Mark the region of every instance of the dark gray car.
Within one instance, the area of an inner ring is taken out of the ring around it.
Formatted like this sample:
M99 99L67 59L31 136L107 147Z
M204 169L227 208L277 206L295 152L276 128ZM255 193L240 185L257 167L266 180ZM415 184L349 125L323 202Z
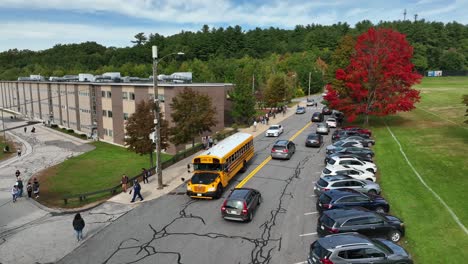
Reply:
M345 233L343 234L330 235L320 238L311 244L308 259L308 264L316 264L331 263L335 264L364 263L395 264L412 264L413 262L409 254L400 246L388 240L382 239L371 239L357 233Z
M222 205L221 212L223 218L228 220L243 221L252 221L253 217L255 211L261 202L261 195L259 191L254 189L248 188L237 188L233 189Z
M323 192L334 189L353 189L362 193L367 193L375 195L376 194L380 194L381 190L380 185L372 181L366 180L361 180L355 179L350 176L344 175L326 175L318 180L315 184L314 189L314 193L319 197Z

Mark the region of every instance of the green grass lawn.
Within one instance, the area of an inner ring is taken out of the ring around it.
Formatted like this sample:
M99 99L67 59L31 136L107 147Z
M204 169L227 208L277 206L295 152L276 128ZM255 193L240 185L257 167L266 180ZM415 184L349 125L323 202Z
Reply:
M468 237L456 223L446 209L418 179L400 152L397 144L385 126L384 119L398 140L411 163L426 182L452 209L464 225L468 228L468 203L466 202L468 185L468 125L463 124L465 108L461 103L461 94L468 94L468 78L456 77L452 78L425 78L417 88L422 90L422 99L413 112L403 113L383 119L371 118L371 127L377 143L375 147L376 161L379 168L379 180L383 190L383 194L390 203L391 207L391 213L404 219L407 229L406 239L401 243L412 253L416 263L464 263L468 257ZM451 122L444 120L448 118Z
M48 205L59 206L63 206L63 200L60 199L65 195L76 194L90 192L113 187L120 183L121 175L125 172L130 178L141 172L141 167L149 168L149 155L141 156L121 147L101 142L94 142L95 149L76 157L67 160L62 163L41 172L40 176L41 186L41 201ZM171 155L162 154L163 161L169 159ZM87 203L92 202L92 197Z

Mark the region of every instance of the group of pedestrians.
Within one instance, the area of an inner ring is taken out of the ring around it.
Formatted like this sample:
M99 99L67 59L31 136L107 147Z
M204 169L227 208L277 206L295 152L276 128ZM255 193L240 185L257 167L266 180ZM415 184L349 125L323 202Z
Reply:
M133 197L131 201L132 204L138 196L141 201L145 200L144 199L141 194L141 186L137 178L133 180L133 185L129 192L130 196L131 195L133 191ZM127 175L123 174L121 179L122 189L123 192L127 192L130 181ZM144 184L149 183L148 179L151 174L151 171L144 168L142 168L142 172L141 173L142 177L142 181Z
M203 136L202 139L202 143L204 147L204 149L208 149L212 147L217 144L216 139L214 139L210 136Z
M11 192L14 204L16 202L18 198L23 197L24 188L24 184L22 179L20 175L21 175L21 172L18 170L15 171L16 181L11 191ZM39 198L39 187L40 185L38 180L34 177L33 181L32 183L30 179L26 185L26 189L28 196L28 198L32 198L33 193L35 199Z
M262 124L269 125L269 121L271 116L274 120L276 118L276 114L280 113L282 112L284 116L286 114L287 106L281 106L283 107L278 107L270 108L270 110L264 115L254 118L253 125L254 132L256 131L257 127L258 124Z

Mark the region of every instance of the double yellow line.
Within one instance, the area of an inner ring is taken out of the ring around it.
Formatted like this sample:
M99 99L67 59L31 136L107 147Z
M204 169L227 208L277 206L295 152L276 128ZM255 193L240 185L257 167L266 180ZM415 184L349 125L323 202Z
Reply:
M261 169L272 159L270 154L261 164L260 164L251 172L247 176L247 177L242 180L235 188L240 188L244 186L257 172ZM311 122L309 122L302 128L292 136L289 140L293 140L307 128L313 123Z

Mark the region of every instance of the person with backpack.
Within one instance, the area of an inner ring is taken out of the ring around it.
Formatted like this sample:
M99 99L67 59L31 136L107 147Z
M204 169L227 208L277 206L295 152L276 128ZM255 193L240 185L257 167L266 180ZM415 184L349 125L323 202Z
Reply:
M13 199L13 203L15 203L17 199L18 194L18 190L17 185L14 185L11 191L11 192Z
M85 226L85 224L84 220L79 213L77 213L74 218L72 224L74 229L76 233L77 239L78 242L83 239L83 230Z
M35 196L35 199L39 198L39 183L37 179L38 178L34 178L33 184L32 188L33 186L33 192Z
M131 194L133 190L133 193L134 191L133 197L131 201L132 204L134 202L136 197L138 196L140 199L140 201L142 201L144 200L141 194L141 186L138 181L138 180L135 179L134 182L133 189L128 193Z
M32 196L33 188L31 182L32 181L28 181L27 187L26 187L28 195L28 198L31 198Z

